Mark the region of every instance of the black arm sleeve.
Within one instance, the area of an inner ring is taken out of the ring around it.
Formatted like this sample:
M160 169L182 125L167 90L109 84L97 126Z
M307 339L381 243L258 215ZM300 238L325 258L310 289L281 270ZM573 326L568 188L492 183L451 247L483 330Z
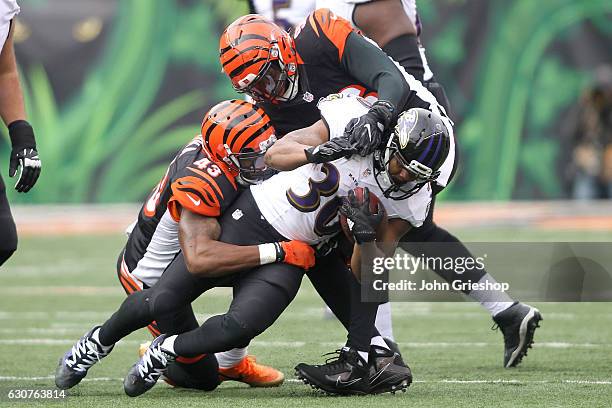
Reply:
M369 87L377 91L379 99L391 102L396 108L396 113L402 110L408 98L410 90L409 86L402 74L390 58L379 48L357 33L351 33L347 39L341 61L343 68L353 77Z

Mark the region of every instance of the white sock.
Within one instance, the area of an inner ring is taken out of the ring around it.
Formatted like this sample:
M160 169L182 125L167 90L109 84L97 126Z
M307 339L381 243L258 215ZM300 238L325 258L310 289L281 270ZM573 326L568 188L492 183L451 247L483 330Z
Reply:
M177 337L177 335L173 335L173 336L168 337L162 342L161 347L162 347L168 351L175 355L177 355L177 354L174 349L174 343Z
M99 337L100 327L93 332L91 336L94 341L100 345L105 352L113 346L114 345L110 345L108 346L104 345L100 342Z
M236 348L231 350L215 354L220 368L231 368L235 366L239 363L246 357L248 352L247 348Z
M368 361L369 353L364 351L358 351L359 356L367 363Z
M375 325L382 337L388 338L394 341L392 322L391 308L391 304L392 303L389 302L379 305L376 317Z
M513 302L486 302L482 305L487 308L493 317L500 313L501 312L507 309L515 303Z
M371 339L371 345L380 347L385 349L386 350L390 350L388 345L387 344L384 340L382 336L376 336Z
M467 295L477 301L490 312L492 316L494 316L510 307L515 301L505 292L490 290L473 290ZM492 276L487 273L480 279L478 283L483 283L488 282L492 284L498 283Z

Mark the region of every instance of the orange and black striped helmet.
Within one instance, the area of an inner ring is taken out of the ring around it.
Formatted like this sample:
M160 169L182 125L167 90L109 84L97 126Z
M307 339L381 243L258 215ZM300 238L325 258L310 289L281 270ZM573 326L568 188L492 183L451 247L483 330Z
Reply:
M238 174L238 179L249 184L253 184L263 180L275 172L264 164L264 156L267 149L276 141L275 130L269 118L262 109L251 103L241 100L228 100L219 103L208 111L202 123L201 132L204 148L213 160L225 163L233 173Z
M255 101L262 102L266 101L275 103L287 101L296 96L298 88L297 73L297 56L293 39L287 32L274 23L257 14L250 14L239 18L229 25L222 34L220 40L220 61L223 70L230 79L235 90L250 95Z

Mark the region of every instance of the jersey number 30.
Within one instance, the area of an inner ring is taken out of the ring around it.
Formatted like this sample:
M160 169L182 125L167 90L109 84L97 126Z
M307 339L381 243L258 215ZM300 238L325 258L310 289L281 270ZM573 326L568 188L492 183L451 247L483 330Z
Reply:
M311 212L319 210L315 220L314 231L317 235L322 236L333 235L339 231L339 222L328 225L336 218L341 203L339 198L335 197L324 205L319 209L321 197L330 197L335 195L339 187L339 171L335 166L329 163L322 164L321 170L325 175L324 180L316 181L311 178L309 180L309 191L303 195L295 194L291 188L286 192L286 196L289 202L293 207L302 212Z

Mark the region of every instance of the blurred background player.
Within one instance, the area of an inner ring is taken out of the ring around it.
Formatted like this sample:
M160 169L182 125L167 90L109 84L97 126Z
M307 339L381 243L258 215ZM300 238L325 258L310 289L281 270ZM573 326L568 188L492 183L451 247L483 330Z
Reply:
M19 192L28 192L35 184L39 176L41 168L41 163L36 150L36 144L33 129L26 120L23 96L19 80L13 46L14 17L19 13L20 9L15 0L2 0L0 6L0 115L8 128L12 146L9 168L9 177L14 177L20 167L21 171L14 188ZM17 248L17 230L9 206L4 183L0 173L0 266L8 259Z

